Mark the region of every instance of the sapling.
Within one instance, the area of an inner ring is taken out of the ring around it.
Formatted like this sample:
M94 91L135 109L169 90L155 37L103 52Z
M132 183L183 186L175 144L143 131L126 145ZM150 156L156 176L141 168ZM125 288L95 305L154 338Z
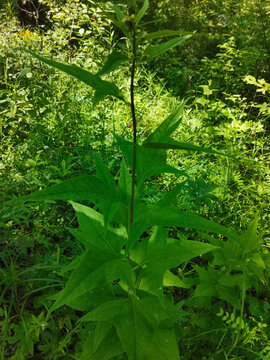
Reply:
M209 154L222 155L213 150L174 140L171 136L178 126L185 106L184 101L145 139L138 139L137 132L136 105L134 99L134 82L137 64L145 61L149 62L190 38L193 34L177 37L181 32L166 30L149 33L138 31L142 27L141 21L149 6L147 0L139 10L136 4L130 6L127 15L117 5L113 6L114 14L110 19L121 30L129 43L130 55L115 50L109 55L102 68L96 75L78 67L67 65L48 59L29 50L25 50L37 59L70 75L90 86L96 91L92 101L94 106L108 96L125 102L130 111L133 125L133 142L115 135L116 142L126 158L121 165L119 182L116 182L112 174L99 157L95 155L96 174L72 178L50 188L26 196L19 201L68 200L76 212L79 228L70 230L82 245L85 251L63 270L72 272L64 288L58 293L50 311L54 311L64 305L86 312L79 322L90 322L94 324L84 345L81 359L110 359L119 356L132 360L159 359L175 360L180 358L178 347L180 337L181 321L189 314L177 307L164 293L164 287L189 287L170 270L195 257L211 252L221 251L221 240L217 239L212 244L191 240L169 238L169 227L194 229L200 231L207 240L214 238L206 234L213 233L229 238L232 243L240 244L239 235L235 232L200 216L181 211L174 205L176 197L181 188L181 184L175 186L154 204L146 204L141 196L144 182L153 176L162 173L170 173L184 175L180 170L167 164L166 155L168 149L205 152ZM117 85L101 78L128 61L130 62L130 82L129 97L120 90ZM154 39L174 37L157 45L150 44ZM94 203L99 211L78 202L84 200ZM145 50L139 53L138 46L147 44Z

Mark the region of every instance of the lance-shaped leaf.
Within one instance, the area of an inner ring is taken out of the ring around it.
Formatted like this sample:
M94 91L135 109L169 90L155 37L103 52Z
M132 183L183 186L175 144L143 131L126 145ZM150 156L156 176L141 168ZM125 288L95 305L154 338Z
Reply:
M94 100L93 101L93 105L95 105L105 97L109 95L116 97L123 100L123 97L118 87L114 84L107 81L102 80L98 75L95 75L83 69L76 66L72 66L68 65L52 60L43 57L29 50L23 50L30 54L34 57L41 61L70 75L73 76L91 87L95 90Z
M254 220L250 223L247 229L248 230L243 231L240 238L242 248L243 248L245 252L250 252L258 250L260 247L261 242L263 234L257 235L258 222L259 218L257 214Z
M183 150L203 152L210 154L218 155L230 156L214 150L210 148L206 148L194 145L189 143L185 143L177 141L170 137L180 124L181 120L181 115L187 101L183 101L181 105L172 113L156 128L154 132L150 134L144 142L143 141L142 147L146 149L167 150L172 149L179 150Z
M130 38L130 33L127 26L124 21L125 15L119 7L115 4L112 7L116 16L116 18L110 14L107 14L107 17L122 31L127 38Z
M105 164L104 164L99 156L95 155L95 161L97 177L107 185L110 190L112 194L114 194L115 198L117 198L116 189L116 184L114 178ZM104 217L104 221L105 229L107 229L115 213L117 206L117 202L116 200L113 202L104 202L102 208Z
M149 0L145 0L143 5L141 9L139 11L136 17L136 24L139 24L140 21L145 14L149 6Z
M77 305L73 302L78 298L78 305L80 305L80 297L88 292L91 302L91 290L102 285L111 283L115 280L121 279L130 289L134 289L134 274L125 257L118 257L109 252L101 251L100 249L92 247L92 250L87 250L66 284L66 287L59 293L56 302L52 305L51 312L65 304L68 305L70 304Z
M120 177L117 190L118 194L119 201L117 210L115 214L115 220L117 220L121 222L122 225L123 223L125 226L127 230L129 226L130 216L130 206L131 196L132 180L125 161L122 161L120 173Z
M127 239L127 235L121 228L115 229L109 226L105 230L104 223L104 217L98 212L91 208L77 203L71 202L72 205L76 212L76 213L80 228L80 230L84 237L86 246L89 250L93 247L98 248L102 251L106 251L116 255L120 255L121 250L125 244Z
M177 109L170 114L144 142L142 146L136 144L136 174L138 187L140 187L145 179L161 173L174 173L180 175L186 176L185 173L167 164L166 159L166 150L160 149L148 149L144 144L150 142L154 142L159 140L163 136L169 137L176 129L178 127L181 120L181 115L183 111L186 101L183 101ZM117 143L125 155L129 166L132 167L133 157L133 150L134 144L116 135L115 136Z
M55 200L88 200L102 205L108 201L113 202L117 201L116 194L109 188L105 182L93 175L90 176L86 175L66 180L61 183L51 187L28 195L15 200L21 202L32 201Z
M139 299L132 295L127 299L120 299L102 304L100 307L92 311L82 318L82 321L112 321L117 331L118 336L127 355L129 360L135 360L154 359L150 353L151 344L156 342L160 335L159 326L162 322L171 317L171 314L166 313L166 308L163 307L156 297L148 296L143 299ZM180 311L174 312L172 322L174 322L181 319L182 314ZM177 351L177 347L174 347L173 355L172 359L179 360L179 354L176 358ZM173 329L166 329L170 332L172 332L172 339L174 335ZM167 357L159 357L159 359L165 360ZM169 343L173 346L173 342ZM159 336L156 335L158 331Z
M173 39L169 40L166 42L159 45L157 45L151 46L146 49L144 54L146 55L149 60L150 61L166 52L172 48L177 46L181 44L186 40L192 36L190 35L185 35L187 36L180 37Z
M167 138L176 130L180 123L182 119L182 114L187 101L186 99L186 101L182 101L182 102L165 120L155 129L153 133L150 134L144 142L144 144L149 143L157 142L158 141L162 138Z
M90 290L89 291L74 297L71 299L67 299L65 304L73 309L80 311L89 311L99 306L103 303L109 301L114 300L115 298L114 286L105 283L101 285ZM57 293L54 297L55 300L57 300Z
M144 37L145 39L150 40L166 37L182 35L197 36L202 35L198 33L193 33L184 31L174 30L160 30L151 33L145 34Z
M100 76L111 72L118 68L122 63L128 59L129 58L125 55L119 52L115 51L113 51L108 57L103 67L96 75Z
M163 286L168 287L173 287L188 288L191 286L189 285L171 272L172 271L166 270L163 279Z
M220 234L226 237L231 238L239 242L239 235L233 231L225 227L198 215L192 214L185 212L181 212L177 207L173 206L160 206L157 204L152 206L148 206L148 210L139 213L135 213L134 220L128 240L126 251L127 252L132 248L134 244L139 238L142 233L147 229L152 226L173 227L179 227L200 230L209 233L213 233Z
M206 148L199 146L194 145L189 143L185 143L177 141L171 138L162 138L157 142L147 142L142 145L144 148L151 149L158 149L158 150L162 149L167 150L171 149L178 150L184 150L191 151L202 152L215 155L220 155L230 157L232 156L210 149L212 148Z
M161 208L159 205L154 205L147 214L142 214L141 219L138 217L135 221L144 221L150 225L165 226L173 226L187 228L191 228L201 230L209 233L210 232L220 234L225 236L230 237L239 241L239 235L233 231L225 227L198 215L192 214L185 212L181 212L177 207L173 206L166 206Z

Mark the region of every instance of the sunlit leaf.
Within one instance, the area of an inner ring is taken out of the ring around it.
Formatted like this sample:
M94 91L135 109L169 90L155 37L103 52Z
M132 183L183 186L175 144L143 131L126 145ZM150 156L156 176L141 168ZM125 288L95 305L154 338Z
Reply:
M28 195L20 198L15 201L20 202L35 201L54 200L88 200L102 204L108 201L112 202L117 201L115 193L111 191L107 184L100 179L93 175L90 176L86 175L85 176L75 177L71 179L66 180L61 183L51 187Z
M172 287L189 288L189 285L188 285L178 277L171 272L172 271L166 270L163 279L163 286Z
M111 72L118 68L122 63L128 59L129 58L125 55L119 52L115 51L113 51L108 57L104 65L100 71L97 74L95 74L100 76Z
M187 101L182 101L182 102L165 120L155 129L153 133L150 134L144 142L144 144L149 143L153 143L158 141L162 138L166 138L170 136L178 127L182 119L182 115L186 102Z
M140 187L143 183L145 179L149 178L154 175L162 173L171 173L186 176L184 172L167 164L166 150L160 149L150 149L140 145L136 145L136 168L137 186ZM133 143L119 137L115 135L117 143L125 155L129 166L132 167L133 149Z
M232 156L210 149L212 148L206 148L188 143L183 143L175 140L171 138L164 138L164 140L160 139L160 141L156 142L148 142L141 145L145 148L152 149L163 149L167 150L171 149L180 150L186 150L191 151L202 152L215 155L221 155L229 157L231 157Z
M72 66L68 65L52 60L43 57L29 50L23 50L30 54L34 57L43 62L74 77L83 82L91 87L96 91L94 96L93 105L95 105L105 97L109 95L116 97L120 99L124 99L123 98L120 91L116 85L107 81L102 80L98 75L95 75L83 69L76 66Z
M145 52L145 54L149 60L150 61L166 52L174 47L175 47L181 44L186 40L192 36L190 35L186 35L186 36L173 39L159 45L155 45L147 48Z
M197 36L202 34L188 32L184 31L174 30L160 30L150 33L147 34L143 37L148 40L156 39L166 37L182 35Z

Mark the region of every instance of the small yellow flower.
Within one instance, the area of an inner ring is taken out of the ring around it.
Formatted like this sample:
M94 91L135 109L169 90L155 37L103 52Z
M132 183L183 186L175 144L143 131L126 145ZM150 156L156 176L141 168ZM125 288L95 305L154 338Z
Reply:
M23 30L19 32L19 34L24 40L29 41L37 36L37 35L32 32L27 28L26 30Z

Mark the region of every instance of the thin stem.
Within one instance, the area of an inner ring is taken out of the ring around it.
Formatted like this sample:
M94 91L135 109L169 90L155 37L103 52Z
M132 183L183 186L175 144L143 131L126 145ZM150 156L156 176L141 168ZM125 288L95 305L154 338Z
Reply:
M134 200L135 190L136 174L135 176L136 168L136 153L137 131L137 127L135 110L134 99L134 80L135 76L136 60L136 33L135 24L134 24L132 36L132 44L133 58L131 70L130 96L131 111L132 115L133 133L133 156L132 171L131 169L132 175L132 184L131 195L130 212L129 230L130 232L131 228L133 222L134 212Z
M246 295L246 279L245 270L243 273L243 283L241 304L240 317L239 326L235 340L232 346L229 351L226 355L227 355L228 358L229 356L238 344L241 337L242 328L242 324L244 312L244 308Z

